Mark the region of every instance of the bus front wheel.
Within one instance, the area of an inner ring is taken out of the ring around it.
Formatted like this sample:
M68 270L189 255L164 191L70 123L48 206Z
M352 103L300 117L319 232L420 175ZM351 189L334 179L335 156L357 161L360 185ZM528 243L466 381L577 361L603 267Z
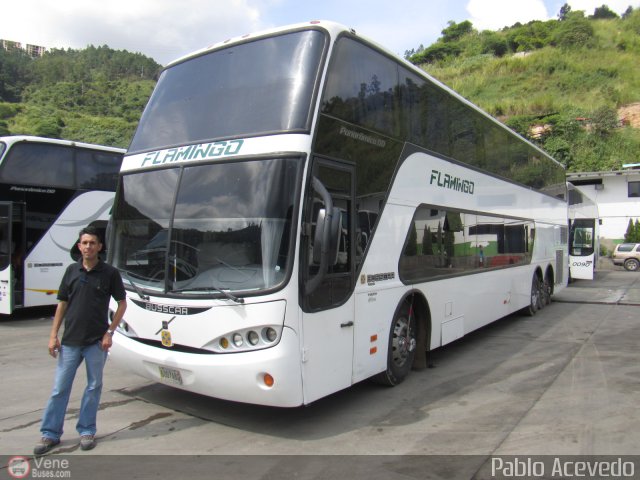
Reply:
M395 315L391 325L388 344L387 365L386 371L382 372L372 379L378 383L390 386L394 386L402 382L406 377L411 369L415 355L417 342L416 335L416 321L412 304L405 301Z

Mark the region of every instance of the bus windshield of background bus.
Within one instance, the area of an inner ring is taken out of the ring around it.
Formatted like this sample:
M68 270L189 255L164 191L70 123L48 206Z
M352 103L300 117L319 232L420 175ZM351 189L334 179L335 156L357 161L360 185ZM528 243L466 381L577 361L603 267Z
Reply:
M300 181L301 161L297 158L290 158L193 166L136 173L123 176L117 197L113 222L114 244L111 263L123 271L138 287L149 290L183 294L220 296L216 289L234 291L254 291L275 288L283 282L291 265L292 225L297 186Z
M163 72L143 114L129 150L133 152L194 143L229 137L252 136L268 133L309 130L311 101L318 79L325 35L319 31L310 30L269 37L219 50L187 60L169 68Z

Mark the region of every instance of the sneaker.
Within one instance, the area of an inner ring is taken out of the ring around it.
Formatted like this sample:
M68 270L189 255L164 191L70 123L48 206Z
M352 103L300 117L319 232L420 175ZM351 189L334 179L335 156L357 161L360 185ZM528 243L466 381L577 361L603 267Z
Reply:
M81 450L85 450L84 451L93 449L96 445L96 440L94 435L82 435L80 441L80 446Z
M34 455L42 455L48 452L60 443L60 439L56 440L51 438L46 437L42 437L40 441L34 448Z

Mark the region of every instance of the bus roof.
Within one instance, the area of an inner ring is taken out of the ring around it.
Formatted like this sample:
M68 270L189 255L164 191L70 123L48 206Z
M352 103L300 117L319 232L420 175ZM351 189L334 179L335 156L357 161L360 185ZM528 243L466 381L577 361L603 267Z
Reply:
M210 52L228 47L281 33L290 32L306 28L320 28L328 32L333 40L343 33L347 33L357 38L399 62L419 75L423 76L438 87L468 106L472 108L510 134L518 137L541 155L552 161L565 170L566 167L542 149L484 111L467 99L427 73L427 72L389 50L377 42L357 34L355 30L333 21L319 20L314 20L306 22L297 23L230 38L193 52L168 63L164 68L169 68L175 65Z
M55 144L69 146L73 146L90 149L107 151L121 153L125 153L126 149L101 145L72 141L71 140L55 139L42 137L23 135L15 135L13 136L8 136L0 137L0 142L4 142L9 146L20 142L33 143L40 143Z

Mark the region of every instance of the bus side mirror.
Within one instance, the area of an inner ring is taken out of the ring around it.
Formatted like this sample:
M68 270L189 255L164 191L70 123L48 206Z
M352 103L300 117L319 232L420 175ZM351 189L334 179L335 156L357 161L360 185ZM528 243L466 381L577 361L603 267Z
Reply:
M327 255L327 262L329 266L333 266L337 264L338 258L338 248L340 240L342 221L342 212L337 209L333 209L333 215L328 219L326 213L326 209L320 209L317 216L313 250L313 264L321 264L323 255ZM324 235L327 228L329 229L328 238Z
M337 209L334 209L332 199L326 188L317 177L312 177L311 187L320 195L324 204L324 209L320 209L317 217L312 256L314 263L319 263L318 272L307 280L305 286L305 294L308 295L314 291L320 285L328 271L328 265L337 263L337 248L339 240L341 221L341 215L339 215ZM337 220L333 218L337 216Z

